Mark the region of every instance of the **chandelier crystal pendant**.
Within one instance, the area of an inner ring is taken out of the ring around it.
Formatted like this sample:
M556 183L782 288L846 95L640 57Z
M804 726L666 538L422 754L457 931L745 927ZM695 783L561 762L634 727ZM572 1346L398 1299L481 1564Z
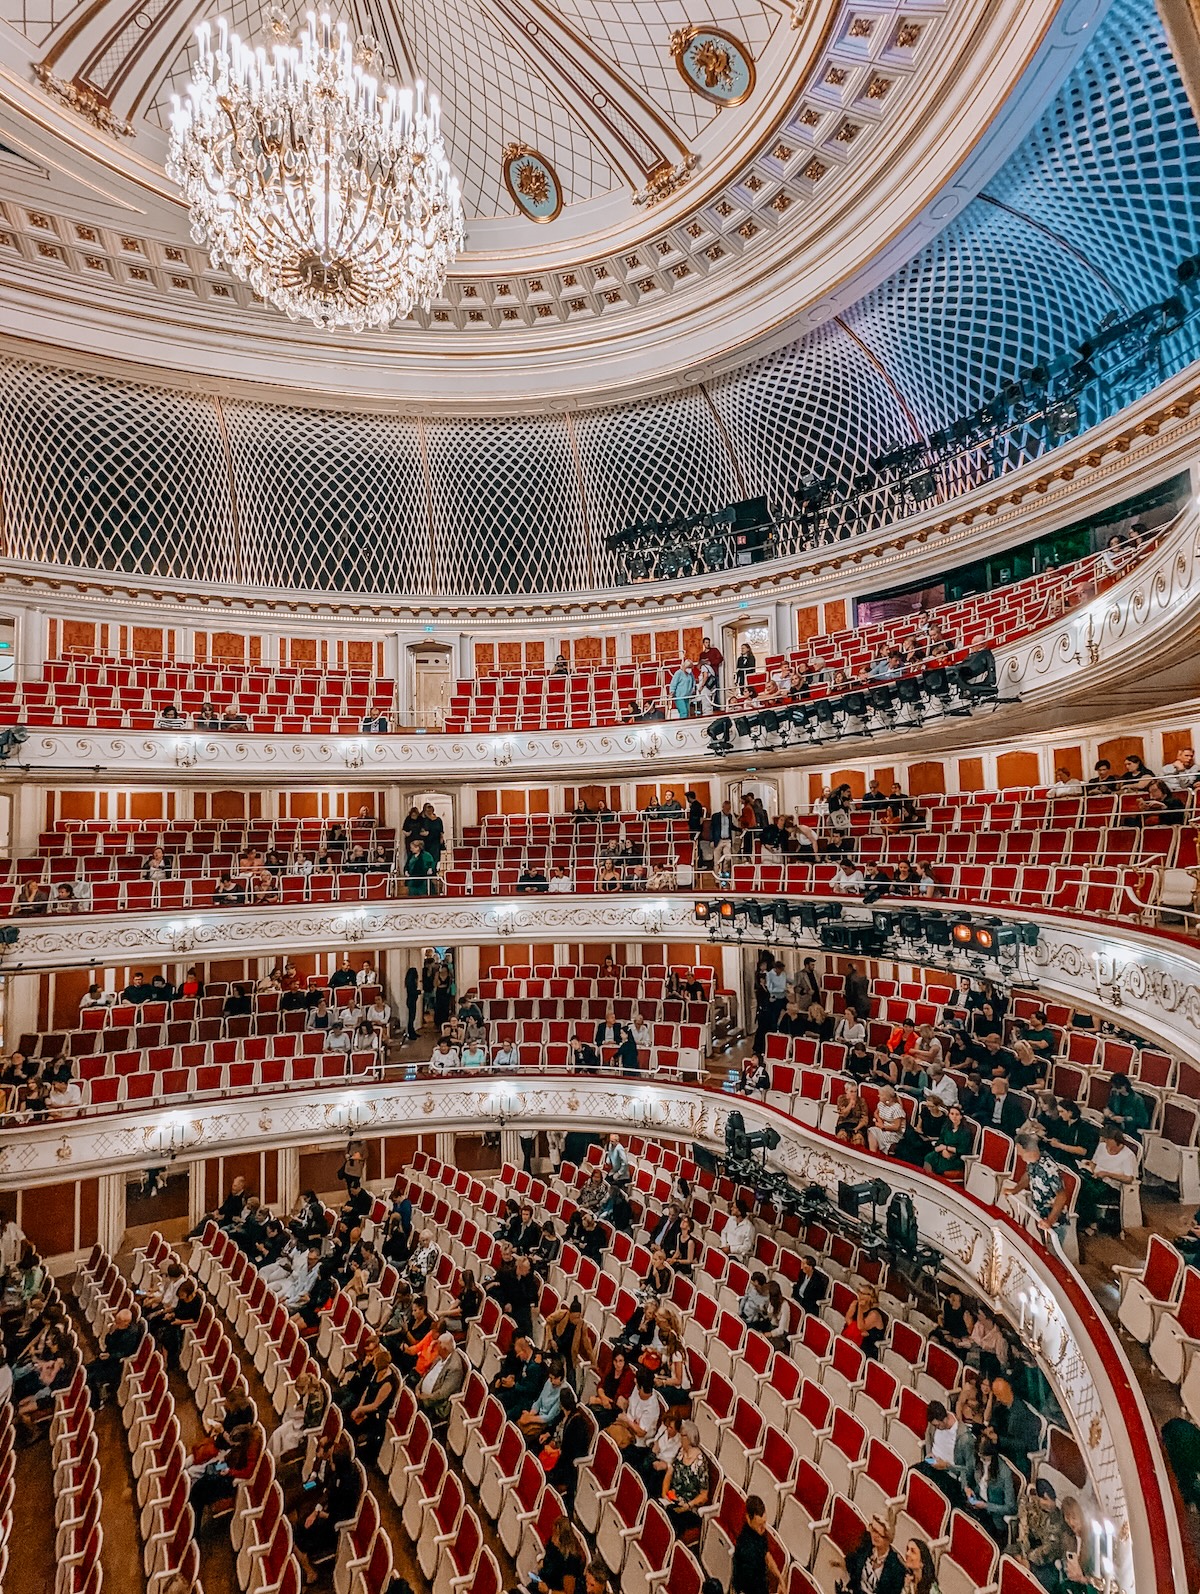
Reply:
M291 39L285 17L273 15L279 39L270 49L247 45L218 18L215 43L209 23L197 29L198 53L185 97L174 96L167 174L178 183L189 206L193 239L208 248L213 264L227 269L294 320L309 319L320 328L386 326L418 306L428 310L465 239L460 187L444 151L438 102L419 81L414 89L382 88L366 68L375 57L371 40L352 45L345 24L311 13L297 39Z

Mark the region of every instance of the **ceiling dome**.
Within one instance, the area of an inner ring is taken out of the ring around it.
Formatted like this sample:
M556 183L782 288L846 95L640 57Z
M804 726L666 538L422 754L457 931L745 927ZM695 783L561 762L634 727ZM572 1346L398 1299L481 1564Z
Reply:
M698 13L679 0L345 0L335 11L376 44L390 78L425 81L440 95L450 157L464 188L469 236L439 302L382 332L344 336L290 323L210 262L191 238L182 201L163 173L170 98L188 79L196 6L178 0L0 0L0 47L13 89L0 113L10 238L0 249L0 287L28 335L92 355L108 353L153 368L368 402L385 400L447 412L603 404L716 376L828 320L958 215L1008 154L1092 36L1105 0L800 0L720 0ZM269 40L280 17L264 0L234 0L228 17L245 39Z

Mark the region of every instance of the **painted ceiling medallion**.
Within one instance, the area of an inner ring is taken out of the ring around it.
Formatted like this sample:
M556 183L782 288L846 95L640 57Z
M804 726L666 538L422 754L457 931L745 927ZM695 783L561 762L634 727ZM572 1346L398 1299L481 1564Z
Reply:
M563 189L555 169L538 151L519 143L511 143L505 147L502 157L504 182L511 197L525 218L538 223L550 223L559 215L563 205Z
M756 75L754 61L748 48L728 32L716 27L693 25L675 32L671 39L671 50L681 74L695 93L720 106L737 106L747 100L754 90Z

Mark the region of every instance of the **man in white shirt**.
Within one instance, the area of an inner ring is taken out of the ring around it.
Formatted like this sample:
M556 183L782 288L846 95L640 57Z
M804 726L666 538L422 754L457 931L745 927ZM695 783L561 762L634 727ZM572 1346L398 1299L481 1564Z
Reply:
M1171 789L1178 790L1187 789L1200 779L1200 767L1196 767L1194 750L1190 747L1181 749L1175 761L1164 767L1162 778Z
M926 1094L939 1097L947 1108L959 1104L959 1096L957 1084L940 1061L930 1063L928 1070L928 1082Z
M929 1405L924 1459L917 1469L932 1479L954 1504L962 1503L964 1475L973 1459L973 1447L969 1430L962 1429L954 1414L941 1401L931 1401Z
M1122 1191L1125 1186L1138 1184L1139 1174L1136 1154L1126 1143L1121 1127L1110 1123L1103 1128L1101 1141L1091 1159L1080 1163L1080 1168L1086 1179L1077 1204L1081 1227L1088 1228L1106 1213L1112 1214L1119 1229L1119 1210Z
M110 1006L112 1001L112 994L106 992L97 984L92 984L80 1001L79 1006L81 1010Z
M48 1099L48 1111L50 1117L57 1118L65 1116L79 1109L82 1101L82 1093L80 1085L74 1080L68 1081L57 1081L52 1085Z
M434 1050L429 1064L435 1072L445 1075L456 1072L460 1065L460 1055L457 1049L451 1045L449 1041L443 1039Z
M843 861L838 864L832 883L832 890L854 894L861 894L865 886L863 871L855 864L848 865Z
M519 1051L515 1042L513 1043L502 1043L497 1046L492 1059L492 1068L496 1071L516 1071L519 1067Z
M1047 789L1047 797L1054 798L1077 796L1083 795L1084 789L1082 781L1072 776L1070 770L1065 767L1058 767L1055 772L1056 780Z
M782 961L776 960L774 964L766 971L765 982L768 998L773 1003L783 1003L786 999L788 988L788 982L784 965Z
M378 995L366 1012L366 1021L385 1037L390 1022L391 1014L390 1006Z
M730 1258L743 1264L747 1264L753 1255L756 1236L754 1226L747 1208L742 1202L737 1202L735 1216L727 1223L720 1236L719 1246Z
M279 1292L281 1300L290 1309L294 1309L309 1292L315 1282L320 1261L320 1249L314 1245L305 1252L297 1252L288 1278Z
M548 887L549 894L569 894L573 892L574 888L572 880L566 870L560 867L555 867L551 871Z

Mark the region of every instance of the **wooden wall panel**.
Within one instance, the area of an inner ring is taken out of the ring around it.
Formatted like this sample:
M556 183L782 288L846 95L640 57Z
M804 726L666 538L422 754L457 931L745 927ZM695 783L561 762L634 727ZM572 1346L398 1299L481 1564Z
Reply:
M1075 779L1083 779L1084 775L1082 751L1077 745L1063 748L1055 748L1053 756L1055 770L1064 766Z
M347 668L365 669L373 672L377 670L377 662L376 645L369 641L346 641L345 646L345 659Z
M209 793L209 818L226 820L241 819L247 817L246 807L247 793L241 791L221 790L214 790Z
M598 637L581 637L574 641L573 650L567 652L567 656L573 658L573 662L578 666L599 664L603 656L603 646L602 639Z
M1034 787L1040 784L1041 776L1040 763L1037 753L1025 750L1012 750L1000 754L997 759L997 779L999 789L1004 790L1022 787Z
M61 621L61 649L62 653L77 652L91 653L101 651L95 623L70 619ZM54 654L54 649L52 644L50 653Z
M846 599L827 600L823 606L824 633L829 633L847 629L847 610Z
M810 805L816 802L822 795L826 783L823 775L810 772L808 776L808 800Z
M533 670L539 670L546 667L546 646L544 640L525 642L525 663L527 668Z
M76 1240L76 1250L90 1247L97 1242L99 1235L99 1179L93 1178L80 1181L79 1192L78 1230Z
M173 656L169 650L165 631L161 628L133 626L130 633L129 650L134 656L149 659L157 659Z
M488 816L495 815L499 810L499 800L497 791L493 788L481 788L476 793L476 809L477 819L481 821Z
M527 800L526 793L522 790L516 790L509 788L502 788L499 793L500 801L500 812L505 815L525 815L527 811Z
M892 785L896 782L897 776L894 766L886 766L873 769L871 773L873 778L877 781L884 792L889 792Z
M101 816L97 809L98 794L93 791L63 789L58 794L58 817L65 819L89 819Z
M281 659L290 666L298 668L315 667L318 661L318 654L316 638L299 638L283 639L281 646Z
M208 660L241 664L247 662L247 639L244 635L229 631L222 631L209 634L207 656Z
M983 759L976 757L967 757L958 759L958 782L960 791L965 792L981 791L984 787L983 768Z
M836 771L830 776L829 783L832 789L836 789L840 785L844 783L850 786L852 794L855 798L861 798L866 790L866 777L862 771L854 770Z
M174 795L161 792L134 791L128 794L126 817L132 819L153 820L167 818L168 798Z
M500 668L509 670L522 668L524 662L522 646L521 642L501 641L497 646L497 662Z
M907 776L909 795L919 796L945 794L946 789L946 774L944 764L940 761L929 760L917 763L910 766Z
M474 647L474 658L475 672L477 676L482 676L495 668L496 660L495 646L491 643L475 642Z
M801 646L812 638L821 634L820 609L816 604L799 608L796 614L796 641Z
M76 1222L76 1191L74 1182L40 1187L21 1202L21 1224L27 1236L45 1258L75 1250Z
M650 633L632 633L631 638L631 656L634 663L648 662L653 658L652 639Z
M1191 732L1185 729L1164 731L1162 736L1164 759L1164 763L1169 763L1174 761L1182 751L1193 747L1193 738Z
M551 813L550 798L550 793L548 789L531 789L527 794L528 810L529 814L547 814Z
M690 660L697 660L702 649L705 632L702 626L685 627L682 633L682 656Z
M93 970L82 968L57 970L53 976L53 991L51 1025L54 1029L72 1029L77 1027L80 1001L93 981Z
M1126 756L1135 755L1145 759L1145 751L1143 738L1135 736L1121 736L1109 739L1099 744L1097 758L1107 758L1113 766L1114 773L1121 774L1123 769L1123 761Z

